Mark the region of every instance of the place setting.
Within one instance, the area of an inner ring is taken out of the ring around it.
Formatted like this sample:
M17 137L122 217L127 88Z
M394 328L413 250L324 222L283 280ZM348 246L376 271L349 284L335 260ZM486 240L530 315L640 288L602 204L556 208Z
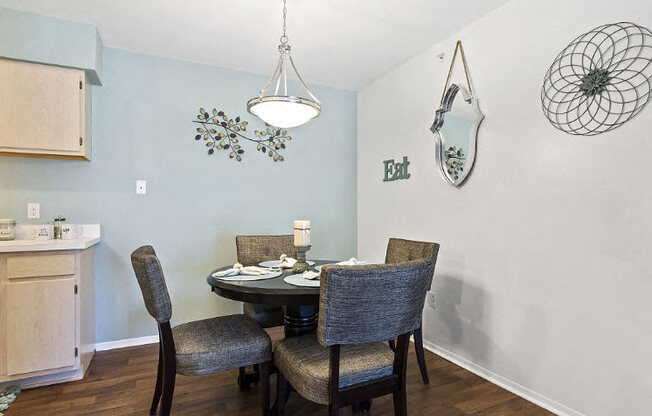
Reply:
M278 260L273 260L260 262L259 266L267 268L279 269L277 268L286 269L293 268L297 261L296 259L285 254L282 254ZM308 259L307 264L311 267L315 265L315 261L309 261Z
M295 258L284 253L280 255L278 259L261 261L257 265L245 266L240 263L236 263L230 268L212 273L212 277L221 281L230 282L242 282L272 279L282 276L285 271L292 271L290 275L284 277L283 281L288 284L301 287L320 287L321 268L326 264L317 265L315 261L306 259L306 253L311 249L311 234L310 221L302 220L296 220L294 224L293 245ZM325 263L346 266L364 265L368 263L351 257L348 261Z
M349 259L350 260L333 263L324 264L315 266L310 269L299 274L295 274L285 277L284 281L289 284L297 286L310 287L320 287L320 282L321 270L324 265L333 265L354 266L370 264L363 261L359 261L353 257Z
M270 279L278 277L282 275L284 269L292 269L293 272L299 273L309 271L310 267L315 265L315 261L306 261L306 253L310 248L310 221L298 220L294 222L294 250L296 254L296 258L291 257L284 253L280 255L278 260L268 260L259 262L258 266L245 266L239 262L234 264L233 267L212 273L212 277L222 281L252 281Z
M223 281L248 281L263 280L278 277L282 275L282 269L277 267L278 268L251 266L244 266L237 262L233 267L225 270L214 272L211 276Z
M305 287L320 287L320 281L321 269L325 264L315 266L314 262L305 260L305 254L311 247L310 243L311 239L310 226L310 221L294 221L294 243L298 260L285 258L281 258L281 263L285 262L292 263L293 274L284 278L285 282L291 285ZM353 257L346 261L334 263L326 263L329 264L346 265L350 266L367 264L366 262L362 262Z

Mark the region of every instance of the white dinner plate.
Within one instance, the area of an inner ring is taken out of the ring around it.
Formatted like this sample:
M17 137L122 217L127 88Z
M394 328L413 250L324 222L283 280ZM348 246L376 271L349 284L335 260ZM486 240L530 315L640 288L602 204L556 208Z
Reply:
M259 263L259 266L263 267L278 268L279 266L280 260L273 260L269 261L266 261ZM307 262L309 266L313 266L315 263L312 261L307 261Z
M292 285L306 287L320 287L320 279L304 279L301 274L295 274L285 277L284 280L285 282Z
M221 277L213 275L216 279L223 281L249 281L264 280L278 277L282 275L282 271L280 270L274 272L266 274L260 275L246 275L242 274L231 276L225 276Z

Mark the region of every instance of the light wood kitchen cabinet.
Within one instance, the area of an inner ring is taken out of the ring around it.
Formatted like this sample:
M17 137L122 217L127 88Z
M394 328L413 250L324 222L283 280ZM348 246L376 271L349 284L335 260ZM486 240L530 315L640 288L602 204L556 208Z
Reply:
M58 67L4 59L0 59L0 155L63 158L83 159L91 160L91 87L83 70Z
M23 388L82 378L94 353L94 288L93 265L94 247L82 250L0 253L0 384L7 382L18 382Z

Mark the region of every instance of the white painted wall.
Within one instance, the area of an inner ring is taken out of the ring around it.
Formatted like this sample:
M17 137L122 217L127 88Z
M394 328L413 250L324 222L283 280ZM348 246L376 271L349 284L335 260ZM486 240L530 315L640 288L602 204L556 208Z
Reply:
M642 416L652 414L652 134L652 104L633 120L614 131L594 137L575 137L555 130L543 116L540 103L540 89L545 72L559 51L578 35L600 24L625 20L652 27L652 4L647 0L620 2L597 0L539 2L515 0L467 26L464 30L392 71L362 90L358 99L358 253L361 260L382 261L387 240L391 236L436 241L442 245L433 288L438 297L439 309L425 309L424 324L425 340L505 379L561 414ZM485 119L480 131L476 164L464 187L456 189L442 182L434 161L434 139L429 129L439 100L455 40L462 38ZM401 159L405 154L410 158L410 180L383 183L383 159ZM443 62L435 57L439 52L447 52ZM446 16L433 16L433 24Z

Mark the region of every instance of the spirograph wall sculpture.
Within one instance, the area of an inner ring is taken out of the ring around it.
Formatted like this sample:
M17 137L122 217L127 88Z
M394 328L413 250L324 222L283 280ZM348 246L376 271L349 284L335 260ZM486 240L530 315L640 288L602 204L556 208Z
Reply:
M579 135L595 135L615 129L637 115L652 98L652 31L627 21L618 23L602 25L576 38L558 55L546 73L541 93L543 111L548 120L557 128L570 134Z

